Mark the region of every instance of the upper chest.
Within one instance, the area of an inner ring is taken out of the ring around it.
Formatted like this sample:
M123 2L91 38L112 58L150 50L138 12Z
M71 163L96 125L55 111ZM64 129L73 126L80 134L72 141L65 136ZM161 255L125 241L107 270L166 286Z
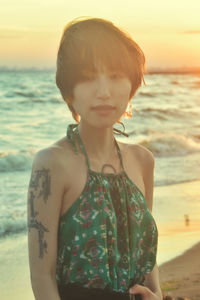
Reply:
M81 195L84 190L88 180L88 169L85 156L81 154L73 155L73 158L71 159L70 168L69 165L65 165L66 170L65 174L66 178L66 182L68 183L68 187L65 192L63 196L61 210L60 215L63 215L69 208ZM135 185L139 188L143 195L145 195L145 187L142 172L143 172L142 163L141 159L139 158L137 145L133 145L132 149L122 145L120 145L121 154L124 168L124 170L131 181L133 181ZM94 171L99 171L94 169L95 165L96 164L92 164L90 168ZM119 170L119 162L117 162L116 169ZM99 183L98 182L98 177L96 181L95 179L95 184Z

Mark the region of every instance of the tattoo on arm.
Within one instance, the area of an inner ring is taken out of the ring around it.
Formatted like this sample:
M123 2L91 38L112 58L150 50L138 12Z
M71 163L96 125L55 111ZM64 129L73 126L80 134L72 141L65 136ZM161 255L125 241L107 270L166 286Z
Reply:
M35 197L33 191L30 191L30 196L29 200L30 206L30 214L31 218L33 218L37 216L38 214L39 213L34 210L34 201Z
M39 170L37 170L33 173L35 174L32 174L29 186L35 190L36 191L37 191L39 197L42 197L44 202L46 203L50 194L50 181L51 183L50 170L48 169L43 168Z
M46 203L50 194L50 189L51 181L50 170L48 169L42 168L42 169L34 171L34 173L32 174L29 186L30 190L30 195L28 200L30 207L30 218L28 221L28 227L29 231L33 228L37 230L38 234L39 250L39 258L43 258L45 253L47 253L48 244L47 243L44 237L45 233L48 233L49 231L42 223L37 220L37 216L39 216L39 213L35 210L34 205L34 201L36 197L41 198Z
M31 218L28 223L28 227L30 231L31 228L35 228L38 232L39 251L39 258L43 258L44 257L44 253L47 253L47 248L48 246L46 240L44 240L44 233L49 231L42 223L37 221L36 219L32 218Z

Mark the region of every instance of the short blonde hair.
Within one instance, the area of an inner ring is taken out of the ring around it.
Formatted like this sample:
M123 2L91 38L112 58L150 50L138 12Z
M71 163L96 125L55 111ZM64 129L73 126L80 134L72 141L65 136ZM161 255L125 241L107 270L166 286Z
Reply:
M74 110L72 105L73 97L73 89L76 84L81 81L82 73L83 70L95 70L95 62L105 65L108 70L123 71L131 81L132 87L130 95L130 99L132 98L138 88L144 81L145 57L142 50L134 40L126 33L117 27L111 22L107 20L99 18L87 18L79 18L75 19L66 25L63 32L60 43L57 56L56 84L60 90L63 99L67 102L68 106L74 118L78 123L78 115Z

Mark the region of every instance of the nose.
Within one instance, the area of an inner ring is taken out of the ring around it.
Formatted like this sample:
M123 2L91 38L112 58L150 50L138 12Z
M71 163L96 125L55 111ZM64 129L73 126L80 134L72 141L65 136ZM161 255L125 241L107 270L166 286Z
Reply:
M97 96L99 99L106 100L110 98L110 90L109 81L106 75L104 74L99 74L99 75L96 82L96 88Z

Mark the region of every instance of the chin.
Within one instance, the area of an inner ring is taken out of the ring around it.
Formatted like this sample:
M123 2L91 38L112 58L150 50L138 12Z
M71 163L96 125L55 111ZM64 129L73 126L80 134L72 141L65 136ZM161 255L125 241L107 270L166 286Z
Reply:
M118 121L116 120L112 120L111 118L109 119L103 119L103 118L100 120L95 120L91 121L87 120L81 120L81 123L87 125L85 126L89 126L97 129L104 129L113 127L113 125Z

